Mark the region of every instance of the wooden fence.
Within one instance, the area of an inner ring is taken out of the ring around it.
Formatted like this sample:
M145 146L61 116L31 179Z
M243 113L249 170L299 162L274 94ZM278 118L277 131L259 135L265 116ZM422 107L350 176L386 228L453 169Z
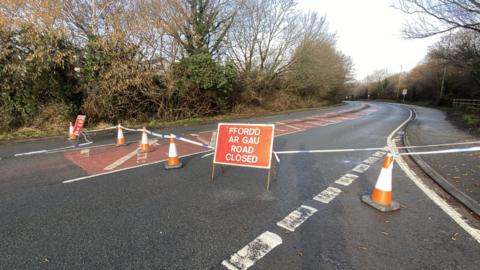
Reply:
M479 112L480 112L480 100L470 99L452 99L452 107L457 108L463 109L468 111Z

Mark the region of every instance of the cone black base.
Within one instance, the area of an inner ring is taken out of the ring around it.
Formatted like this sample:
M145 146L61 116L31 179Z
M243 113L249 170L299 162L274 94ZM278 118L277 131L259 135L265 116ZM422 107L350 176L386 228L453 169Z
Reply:
M165 163L165 169L178 169L183 167L183 163L181 162L177 165L168 165L168 163Z
M361 200L365 203L374 208L382 212L388 212L395 211L400 209L400 203L395 201L392 201L390 205L383 205L376 202L371 199L371 195L370 194L366 194L361 197Z

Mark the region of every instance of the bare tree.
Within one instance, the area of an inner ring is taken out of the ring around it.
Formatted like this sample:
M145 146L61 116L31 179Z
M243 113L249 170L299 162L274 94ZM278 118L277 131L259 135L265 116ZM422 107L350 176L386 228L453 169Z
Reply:
M398 0L394 7L415 17L411 21L404 26L403 32L405 37L410 38L423 38L461 28L468 29L480 33L480 2L477 0Z
M240 70L244 72L259 71L270 76L277 75L286 70L290 65L293 59L292 56L296 47L301 43L302 39L311 38L334 39L333 35L327 33L327 27L325 18L313 12L305 14L300 13L295 8L297 3L292 0L245 0L240 2L239 13L235 20L227 40L228 46L228 54L233 59Z
M146 2L150 9L150 14L152 19L159 28L176 40L184 49L190 55L200 53L209 53L215 56L220 50L226 34L232 24L235 14L235 10L229 1L225 0L151 0Z

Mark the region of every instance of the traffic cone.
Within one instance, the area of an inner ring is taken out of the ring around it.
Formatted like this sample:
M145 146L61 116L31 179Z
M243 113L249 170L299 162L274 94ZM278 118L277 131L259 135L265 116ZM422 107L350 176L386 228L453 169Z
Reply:
M71 140L75 140L76 138L76 136L74 134L74 125L73 127L72 122L70 122L69 125L69 134L68 139Z
M145 153L149 152L150 148L148 141L148 137L147 134L146 129L144 126L143 128L141 142L141 143L140 147L142 152Z
M116 144L117 146L121 146L125 145L125 140L122 129L120 123L118 126L117 138L117 142Z
M174 169L181 168L183 165L181 161L179 160L176 146L175 141L175 135L171 134L169 148L168 159L166 163L165 164L165 169Z
M387 154L384 160L383 166L375 186L373 190L371 195L367 194L362 196L362 201L378 210L383 212L387 212L394 211L400 209L400 205L397 201L392 201L392 181L393 157L391 154Z

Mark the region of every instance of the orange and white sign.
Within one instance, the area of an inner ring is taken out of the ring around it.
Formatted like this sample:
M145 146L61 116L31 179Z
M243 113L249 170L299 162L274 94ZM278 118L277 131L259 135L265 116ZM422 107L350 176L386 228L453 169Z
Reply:
M272 153L274 133L274 124L248 124L226 123L218 123L217 138L215 149L214 164L221 164L239 166L270 169Z
M86 117L85 115L78 115L75 122L73 133L75 136L79 136L84 124Z

